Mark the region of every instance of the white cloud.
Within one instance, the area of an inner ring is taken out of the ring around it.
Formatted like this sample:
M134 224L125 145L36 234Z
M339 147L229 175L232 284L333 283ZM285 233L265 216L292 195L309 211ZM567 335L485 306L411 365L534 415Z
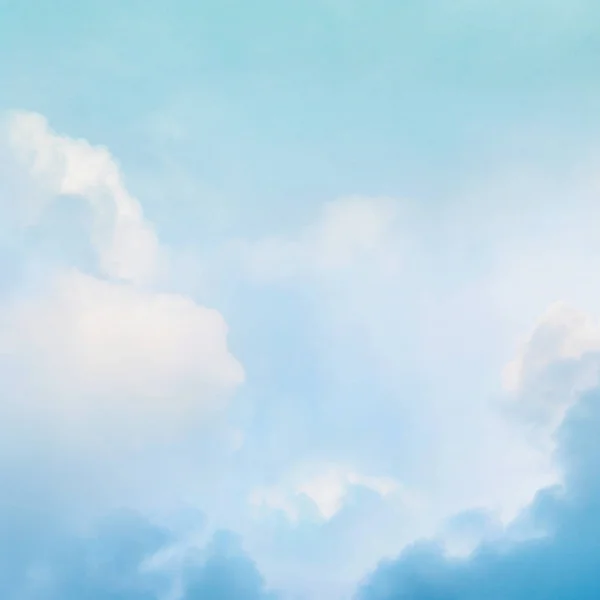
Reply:
M274 280L296 276L325 275L359 266L367 259L372 268L374 260L382 266L392 269L398 266L399 257L396 252L398 240L394 238L394 228L399 215L400 203L389 198L373 198L349 197L327 203L316 221L291 237L273 237L244 245L244 260L249 273L260 280Z
M600 324L589 315L559 302L550 306L538 321L532 331L522 344L517 357L506 366L504 372L504 386L511 395L513 409L535 425L550 443L552 434L561 422L567 410L582 392L597 385L600 366Z
M152 279L160 267L161 257L157 237L152 227L144 218L140 204L125 188L119 166L106 148L94 146L82 139L74 139L58 134L51 129L43 115L27 112L15 112L9 116L7 123L8 144L18 161L48 196L48 202L55 196L66 195L76 196L87 202L93 214L92 242L98 255L99 265L103 274L119 279L139 283ZM34 206L26 199L20 199L26 223L35 223L44 209L43 205Z
M0 308L0 366L10 374L4 393L15 397L10 410L28 410L33 417L47 421L81 440L119 432L132 439L148 434L159 435L221 406L223 398L244 380L243 368L227 349L227 326L219 312L197 305L191 298L153 290L147 285L162 265L159 244L151 225L145 219L139 202L125 189L117 163L106 149L54 133L40 114L14 113L8 119L9 146L50 203L58 195L75 195L88 203L94 217L92 239L103 278L85 274L66 265L28 280L27 285L15 290ZM28 212L32 225L39 214L26 196L12 198Z
M518 391L527 385L529 380L539 375L556 361L575 359L580 359L584 354L600 350L600 325L588 315L561 302L552 305L540 319L524 343L516 359L510 362L507 366L504 373L504 385L508 391Z
M8 355L35 376L36 384L44 395L41 401L52 405L38 408L54 409L73 418L77 416L98 420L102 415L137 420L159 420L189 411L214 399L215 393L231 389L243 380L243 369L228 351L226 343L226 326L219 312L198 306L190 299L175 295L150 293L125 284L110 283L72 270L56 274L36 294L16 296L3 310L0 322L0 345L4 356Z
M309 498L316 506L320 514L325 520L329 520L337 514L342 507L344 499L347 493L350 482L350 473L346 473L337 469L329 469L324 472L316 474L314 477L300 483L296 489L296 494L302 494Z
M316 508L321 518L325 521L331 520L343 507L351 488L361 487L371 490L383 498L396 494L406 504L414 508L417 504L416 495L409 493L393 478L366 476L357 473L351 469L337 465L323 465L317 468L302 468L279 484L254 490L250 498L251 505L282 511L292 523L298 523L302 517L303 498L310 500Z

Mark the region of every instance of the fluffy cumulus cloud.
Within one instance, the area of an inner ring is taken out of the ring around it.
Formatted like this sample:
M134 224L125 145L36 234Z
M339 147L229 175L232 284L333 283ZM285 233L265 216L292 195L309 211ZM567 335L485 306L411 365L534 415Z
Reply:
M281 511L294 523L298 523L301 517L310 515L311 511L303 510L306 499L312 504L320 518L327 521L333 518L342 508L352 488L363 488L374 492L383 498L395 493L402 495L403 491L399 483L389 477L377 477L361 475L348 468L337 465L321 465L316 468L305 468L287 478L286 482L269 487L255 489L250 496L250 502L255 506Z
M511 408L537 442L544 441L552 451L561 473L561 484L545 488L538 493L532 503L511 522L503 526L487 511L466 512L453 518L437 537L412 544L395 560L386 560L360 587L356 595L359 600L438 599L470 600L483 597L493 599L558 598L595 598L600 592L597 575L599 560L594 548L600 529L600 488L594 475L600 459L600 447L597 434L600 421L598 326L593 317L558 302L550 307L524 342L518 357L507 366L505 384L514 392ZM453 543L463 544L464 552L449 556Z
M25 223L31 225L38 220L45 204L56 196L74 196L86 202L92 213L92 242L97 252L100 270L106 275L126 281L143 282L155 277L160 266L160 250L158 240L152 226L145 220L140 204L126 189L117 163L106 148L94 146L82 139L74 139L60 135L52 130L44 117L38 113L16 112L10 115L5 123L9 148L15 154L18 161L35 180L42 193L32 198L17 198L18 212Z
M455 600L468 600L480 598L520 600L534 598L578 599L589 600L599 595L597 540L600 533L600 489L596 476L600 455L597 432L600 425L600 393L595 389L583 395L570 411L559 431L558 456L566 475L564 487L550 488L539 493L532 504L511 527L493 540L482 544L466 559L448 559L436 542L417 544L406 550L397 560L385 563L363 584L357 595L360 600L394 600L402 598L425 600L448 598Z
M6 203L24 217L23 225L32 228L58 197L71 196L84 202L91 217L90 242L97 260L88 273L67 264L53 265L24 278L22 285L4 296L0 321L0 346L2 355L4 408L55 424L62 432L90 438L95 434L121 431L128 437L165 432L222 405L223 399L244 379L243 369L227 348L227 326L220 313L197 304L190 298L160 290L151 285L166 265L164 253L137 200L125 188L118 165L107 149L55 133L41 115L20 112L9 115L4 125L16 172L30 179L30 193L8 198Z
M542 317L523 344L517 357L504 368L504 385L512 395L512 408L530 423L543 432L551 434L562 421L566 411L581 392L597 384L600 355L600 325L589 315L561 302L552 305Z
M189 417L200 409L212 410L218 397L242 381L243 373L240 365L229 353L226 343L227 328L221 314L195 304L191 299L167 293L154 293L125 284L106 281L74 270L62 270L51 275L35 293L20 293L5 304L0 321L0 343L5 357L25 373L35 373L35 380L22 382L30 393L19 399L19 406L57 418L65 423L72 421L80 426L110 426L100 421L109 418L112 426L117 426L116 418L131 431L140 419L160 427L169 426L168 420Z

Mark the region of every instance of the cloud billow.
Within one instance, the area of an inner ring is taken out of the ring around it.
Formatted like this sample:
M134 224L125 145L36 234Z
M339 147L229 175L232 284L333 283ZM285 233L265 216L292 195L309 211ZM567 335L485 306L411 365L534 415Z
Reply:
M397 560L384 563L365 581L355 597L359 600L477 600L484 598L491 600L539 600L551 598L555 600L590 600L600 597L599 561L596 542L600 537L600 484L597 475L600 464L600 388L585 394L571 410L558 432L558 455L565 472L565 485L540 491L532 504L502 537L482 545L467 559L448 559L436 543L419 543L407 549ZM517 541L514 536L520 529L529 531L528 539Z
M218 311L199 305L191 298L159 288L159 280L168 267L165 249L160 243L152 224L145 217L140 203L127 189L118 163L106 148L56 133L41 114L19 111L7 114L3 124L3 152L10 156L11 178L25 181L0 203L0 217L18 216L20 236L25 239L25 229L38 227L42 216L60 197L69 196L80 202L89 213L90 227L87 243L93 252L94 261L86 271L76 268L77 258L72 252L58 264L43 263L32 276L25 267L18 284L0 302L0 370L6 374L0 383L3 419L38 421L64 439L75 436L79 445L83 440L129 438L138 440L169 436L183 424L213 413L244 379L243 367L228 350L226 322ZM39 261L39 254L24 242L25 263ZM62 233L67 237L78 234L68 229Z

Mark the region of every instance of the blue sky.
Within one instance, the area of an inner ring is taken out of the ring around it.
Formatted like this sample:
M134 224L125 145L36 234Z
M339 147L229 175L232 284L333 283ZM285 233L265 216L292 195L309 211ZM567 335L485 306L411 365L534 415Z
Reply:
M11 600L102 598L125 600L344 600L515 598L597 598L597 487L592 483L599 455L595 439L600 341L598 207L599 8L591 0L518 2L338 0L78 3L0 1L0 488L0 593Z

